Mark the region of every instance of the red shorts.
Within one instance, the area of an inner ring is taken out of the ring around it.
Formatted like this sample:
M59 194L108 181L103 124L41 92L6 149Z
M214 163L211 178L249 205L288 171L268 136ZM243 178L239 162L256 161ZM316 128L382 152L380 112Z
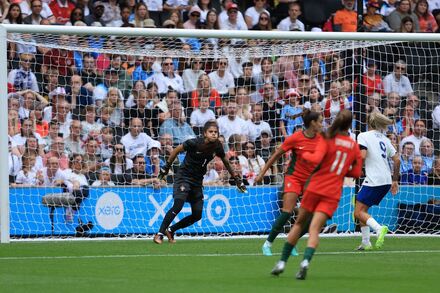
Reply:
M286 175L284 179L284 193L292 192L295 193L299 196L301 194L304 187L305 181L303 181L299 179L294 176L290 175Z
M336 210L338 208L339 200L332 199L313 192L305 191L301 203L301 207L310 212L322 212L326 214L331 218L333 214Z

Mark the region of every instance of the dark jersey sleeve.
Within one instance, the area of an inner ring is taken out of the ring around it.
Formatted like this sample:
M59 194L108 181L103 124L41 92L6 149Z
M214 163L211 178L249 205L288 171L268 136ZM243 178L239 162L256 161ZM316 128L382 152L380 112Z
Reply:
M190 139L186 140L183 144L183 147L185 151L192 150L194 150L197 146L197 138L193 138L195 139Z

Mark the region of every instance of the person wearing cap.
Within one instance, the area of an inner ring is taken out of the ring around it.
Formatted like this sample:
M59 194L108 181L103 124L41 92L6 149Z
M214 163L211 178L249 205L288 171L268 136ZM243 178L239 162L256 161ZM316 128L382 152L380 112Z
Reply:
M151 176L156 178L159 174L160 169L164 167L165 165L165 161L163 161L160 157L160 155L161 145L159 141L153 140L151 144L149 144L146 157L145 158L146 165L145 168L145 172Z
M418 32L420 31L419 23L418 18L416 14L412 12L411 7L411 1L409 0L402 0L397 3L397 8L385 18L391 28L395 31L399 31L401 26L402 19L407 16L411 18L415 27L415 31Z
M163 28L173 29L176 28L176 24L173 20L169 19L168 19L164 21L162 25Z
M100 22L102 26L104 26L104 22L102 20L102 16L104 15L105 7L103 2L101 1L95 1L93 4L93 8L90 13L91 14L87 15L84 19L84 22L89 26L90 26L95 22Z
M301 98L297 91L293 88L289 88L285 93L285 97L288 101L283 107L281 111L281 117L280 124L281 134L286 138L294 133L298 129L302 127L303 123L301 116L303 108L301 104Z
M297 30L302 31L306 30L304 25L298 18L301 14L301 7L299 3L295 2L289 4L288 8L288 12L289 16L285 18L278 24L277 29L283 31L290 31Z
M199 22L201 15L201 10L197 5L193 5L195 6L192 6L188 14L189 15L189 19L185 22L184 21L183 28L186 29L196 29L196 24L198 20Z
M363 24L365 31L374 32L388 32L392 31L388 24L384 21L383 17L384 16L379 13L380 5L379 0L369 0L367 4L367 12L364 16L363 20Z
M224 20L220 20L219 25L220 29L225 30L248 30L248 28L244 20L240 20L238 16L239 11L238 6L238 5L232 2L226 5L227 16L229 16ZM242 41L243 40L233 39L230 43L234 43Z
M227 7L229 4L234 3L234 0L222 0L221 4L222 6L222 10L218 15L218 24L225 22L228 18ZM239 12L238 10L237 17L239 22L241 22L246 23L243 15L240 10Z
M109 167L105 166L104 166L100 168L98 172L99 175L98 176L99 179L94 181L91 186L94 187L111 187L115 186L115 184L111 179L111 171Z

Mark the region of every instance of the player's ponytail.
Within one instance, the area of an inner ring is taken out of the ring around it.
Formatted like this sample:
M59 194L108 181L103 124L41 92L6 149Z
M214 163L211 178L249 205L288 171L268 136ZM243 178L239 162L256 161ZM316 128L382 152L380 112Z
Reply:
M342 109L337 115L331 126L328 129L326 134L327 138L333 138L339 133L343 131L348 131L350 128L352 124L352 114L349 110L345 109Z
M319 112L312 111L309 109L305 108L302 113L302 118L304 123L304 127L309 128L312 121L318 121L321 115Z
M373 112L369 114L368 122L370 127L371 128L377 130L386 130L388 126L389 125L393 124L393 121L381 113L377 111L373 111Z

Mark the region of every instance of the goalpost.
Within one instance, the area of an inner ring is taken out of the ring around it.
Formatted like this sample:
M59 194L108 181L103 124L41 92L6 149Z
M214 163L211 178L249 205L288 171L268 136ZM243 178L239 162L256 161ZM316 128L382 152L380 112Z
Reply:
M249 62L253 73L252 83L233 87L207 100L217 119L228 111L227 103L232 97L237 101L239 113L247 127L220 132L227 137L233 133L241 134L241 142L251 141L262 158L283 140L284 131L279 128L280 115L284 104L290 103L287 95L307 89L313 82L323 98L329 97L331 86L338 87L341 99L346 100L355 115L354 132L365 131L366 109L377 107L382 112L386 106L396 108L395 121L401 120L400 114L407 102L403 95L396 105L387 105L389 95L382 92L377 96L366 94L371 90L363 84L362 77L373 63L377 73L383 78L394 70L396 62L402 58L407 67L407 75L419 100L417 115L428 123L426 135L439 153L439 129L433 129L431 114L437 104L437 96L440 86L440 47L436 44L440 39L437 34L332 33L192 30L11 25L0 25L0 95L7 98L0 99L0 138L0 165L0 215L1 243L7 243L11 238L85 236L93 237L106 236L115 237L149 235L155 233L172 201L172 184L155 189L150 185L131 184L134 177L112 176L114 180L122 178L127 181L112 187L89 187L77 211L71 213L73 191L37 183L24 186L10 186L8 180L9 152L6 139L8 134L20 136L20 132L7 121L14 118L8 108L8 100L18 101L22 111L17 111L22 124L32 112L33 128L40 118L35 118L35 110L46 113L38 108L48 106L33 93L30 104L26 104L25 93L8 93L7 80L11 70L20 68L22 61L18 52L31 52L32 61L31 70L35 74L40 94L52 104L52 113L44 117L46 123L58 114L54 99L61 96L71 99L71 75L79 75L96 108L80 107L72 109L68 119L79 120L84 130L89 114L104 121L106 112L110 118L109 127L103 127L96 133L80 133L80 144L87 157L95 159L90 141L95 141L100 151L106 150L103 129L110 128L116 143L129 132L130 119L118 103L123 103L125 108L136 104L141 92L150 98L145 108L154 114L143 128L160 145L150 142L143 154L146 160L154 160L151 149L159 147L162 160L168 146L165 136L161 142L161 132L177 134L173 129L160 129L156 116L167 120L170 105L156 99L166 97L168 85L172 84L178 92L186 117L179 117L188 123L200 100L194 97L198 91L196 77L189 73L184 85L179 81L167 79L160 73L166 71L165 66L172 66L181 77L185 69L192 69L194 59L202 61L202 68L208 74L217 70L224 59L229 67L227 71L236 79L243 73L242 64ZM252 235L268 233L279 210L278 199L282 182L282 175L288 158L282 158L264 186L250 187L249 194L241 195L228 182L218 164L211 166L218 176L216 183L205 187L205 207L202 221L180 232L189 235L207 236L214 235ZM403 186L397 197L387 196L380 206L371 210L379 222L389 225L393 233L438 234L440 230L440 211L434 200L440 200L440 188L433 185ZM329 224L335 224L338 233L351 233L357 229L353 217L353 197L357 190L353 183L347 181L339 209ZM255 175L252 169L259 167L259 162L247 159L248 150L235 150L244 175L251 183ZM274 88L270 98L278 105L275 111L258 109L253 105L265 100L265 84L271 84ZM132 77L138 74L146 87L151 81L156 83L161 93L156 97L150 97L145 89L132 90L137 85ZM97 74L96 80L87 79L81 70L71 71L71 65L86 70L85 56L95 63ZM59 49L70 56L74 64L62 65L49 58L48 52ZM105 160L109 155L102 153L103 158L88 175L91 184L102 173L109 172ZM118 88L118 101L113 106L107 95L109 84ZM270 135L263 130L256 113L261 110L263 119L268 117ZM58 121L64 141L68 144L70 137L64 131L72 131L69 125ZM329 123L333 114L325 101L319 104ZM296 122L287 114L284 120L286 132L292 131ZM258 76L260 70L272 70L269 83ZM16 92L25 89L23 84L8 85ZM8 57L12 45L17 52L13 59ZM191 212L189 208L184 208L179 219ZM261 61L273 63L262 69ZM150 67L142 72L143 64L149 62ZM136 161L135 152L126 156ZM309 85L299 85L309 77ZM273 143L269 146L264 145L271 137ZM171 65L163 62L166 58L171 58ZM76 152L65 148L68 156ZM109 81L117 73L117 81ZM47 144L46 152L54 150ZM355 81L361 87L352 87ZM64 163L60 156L58 163Z

